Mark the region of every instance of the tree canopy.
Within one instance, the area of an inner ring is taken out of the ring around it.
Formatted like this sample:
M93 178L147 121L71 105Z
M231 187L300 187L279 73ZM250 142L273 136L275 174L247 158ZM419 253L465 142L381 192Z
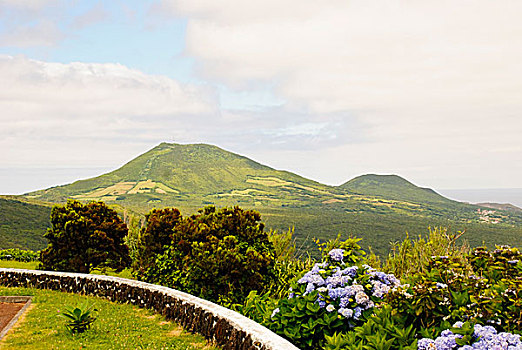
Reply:
M243 299L252 290L262 290L272 278L275 255L273 245L269 240L259 213L251 210L244 210L238 207L217 209L211 205L198 211L198 213L182 219L174 225L171 235L171 241L164 252L156 255L154 262L146 272L144 277L147 281L177 288L187 292L210 300L224 303L237 302Z
M154 262L155 255L163 253L171 243L174 226L178 224L182 217L178 209L174 208L165 208L163 209L152 209L146 216L146 226L141 229L139 236L136 261L133 262L133 267L137 276L142 277L146 271Z
M128 228L115 211L106 206L103 202L91 202L85 205L78 201L70 200L63 206L54 206L51 212L51 226L44 236L49 242L47 248L41 251L41 261L43 269L89 273L91 269L109 267L119 271L130 265L131 261L128 248L124 243L124 238L128 232Z

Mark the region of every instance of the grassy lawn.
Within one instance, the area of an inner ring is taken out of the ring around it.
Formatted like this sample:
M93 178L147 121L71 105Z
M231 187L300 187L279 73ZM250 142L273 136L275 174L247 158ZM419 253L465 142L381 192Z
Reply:
M10 268L27 269L31 269L33 270L37 268L38 262L24 262L12 261L0 260L0 268Z
M147 310L128 304L118 304L99 298L46 290L0 287L0 295L33 295L33 304L16 326L0 343L0 350L47 349L98 349L108 350L131 349L174 349L181 350L202 349L209 350L217 348L208 344L202 336L186 333L175 323L166 321L164 317ZM91 329L82 334L72 335L65 327L65 320L57 315L67 306L75 307L94 304L95 310L94 315L97 319L93 324Z

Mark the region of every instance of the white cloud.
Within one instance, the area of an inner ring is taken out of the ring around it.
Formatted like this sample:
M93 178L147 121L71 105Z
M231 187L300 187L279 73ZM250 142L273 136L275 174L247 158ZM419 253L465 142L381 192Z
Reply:
M55 5L59 0L0 0L0 6L3 8L13 8L17 10L28 11L39 11L46 7L50 5Z
M2 127L0 131L0 163L4 166L17 166L32 162L48 166L107 166L116 160L123 161L121 154L115 155L131 143L131 149L122 152L130 157L161 141L170 139L183 130L192 127L199 121L216 118L216 103L213 90L202 86L184 85L165 77L148 75L118 64L52 63L28 59L22 56L0 56L0 111L0 120Z
M522 159L519 146L522 133L522 120L519 116L522 109L522 23L519 15L522 11L522 2L506 0L492 2L488 0L466 1L387 1L367 0L318 2L313 0L261 1L201 1L179 0L163 2L164 8L177 16L187 16L187 54L196 58L201 76L234 89L252 89L259 84L272 84L277 98L287 101L286 109L304 111L313 116L346 115L364 125L363 144L346 140L345 145L325 143L334 159L342 159L337 178L324 165L324 156L312 170L314 177L336 182L363 169L410 174L421 182L447 187L451 176L474 177L475 186L518 186L522 171L515 159ZM350 128L353 123L344 123L343 128ZM337 133L347 133L338 126ZM456 172L464 175L449 175Z
M53 21L47 20L39 20L37 23L25 26L14 27L8 32L0 33L0 44L4 46L21 47L48 46L52 46L57 42L61 40L65 37L64 35Z

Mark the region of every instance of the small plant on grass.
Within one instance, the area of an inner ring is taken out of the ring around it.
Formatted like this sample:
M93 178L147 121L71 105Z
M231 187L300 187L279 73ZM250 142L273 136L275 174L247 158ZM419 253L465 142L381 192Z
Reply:
M59 315L61 317L67 319L66 327L72 334L81 333L85 332L88 328L89 330L91 325L96 319L96 318L92 316L91 311L98 311L95 309L93 309L94 305L89 306L91 307L84 306L76 307L66 307L64 312Z

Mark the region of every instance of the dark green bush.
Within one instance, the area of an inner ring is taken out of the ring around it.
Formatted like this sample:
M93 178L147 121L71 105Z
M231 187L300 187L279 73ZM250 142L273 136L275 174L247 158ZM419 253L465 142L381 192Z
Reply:
M131 264L128 248L124 243L124 239L128 231L127 227L115 211L109 208L102 202L91 202L85 205L78 201L70 200L63 206L54 206L51 212L51 227L44 236L49 242L47 248L41 251L40 260L42 269L88 273L91 269L108 267L120 271Z
M210 206L199 210L197 214L182 219L174 227L170 246L161 254L156 255L154 264L144 272L144 280L176 288L201 297L227 305L240 302L253 290L262 291L272 279L275 256L274 249L264 230L264 224L260 222L260 214L250 210L243 210L238 207L217 209Z
M176 225L182 220L182 216L177 208L165 208L163 209L154 209L146 215L146 226L140 230L137 245L137 254L136 258L133 262L133 266L134 274L139 278L144 278L147 269L153 266L156 255L164 253L168 248L172 241L173 230Z

